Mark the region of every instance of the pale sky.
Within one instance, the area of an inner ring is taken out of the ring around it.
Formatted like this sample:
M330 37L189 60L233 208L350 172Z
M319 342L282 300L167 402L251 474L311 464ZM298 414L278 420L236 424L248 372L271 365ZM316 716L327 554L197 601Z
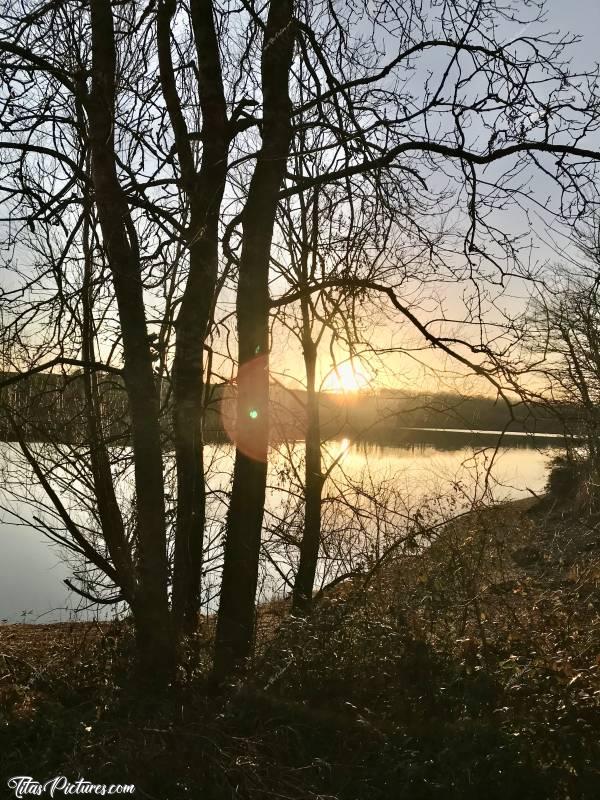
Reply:
M571 50L575 67L582 69L591 68L600 58L600 0L548 0L546 7L547 24L543 26L544 31L557 30L564 32L571 32L582 37L582 41ZM452 363L429 351L412 354L401 362L396 359L389 361L390 371L386 380L385 374L377 375L378 380L406 388L419 388L419 380L422 385L432 384L415 365L415 358L423 359L431 368L442 367L452 370ZM422 344L422 339L410 332L406 326L389 322L379 327L376 337L377 343L381 346L406 344L407 334L410 338L409 344L417 347ZM274 342L274 357L275 367L284 370L284 363L290 356L289 341L284 335ZM331 366L328 357L321 365L321 377L325 377ZM302 370L296 371L295 366L301 366L298 350L294 360L293 374L302 374ZM515 301L515 307L520 301L518 297ZM515 220L516 225L523 220ZM533 29L529 33L536 33Z
M570 33L581 37L581 41L569 49L574 70L592 69L600 59L600 0L546 0L546 24L533 27L530 31L520 31L521 35L538 31ZM382 381L395 386L416 390L433 388L435 380L430 371L439 369L446 371L440 389L452 389L458 387L466 391L487 392L492 390L488 383L476 378L463 386L462 368L446 356L430 350L422 353L416 352L406 358L394 357L389 360L389 373L384 369L375 377L375 383ZM410 343L416 347L423 344L422 338L413 334L404 326L394 331L397 345L406 336L410 336ZM550 248L550 240L538 241L537 257L542 260L546 258L556 260ZM513 302L515 311L524 304L518 293ZM387 336L386 332L380 329L377 338L381 344ZM414 358L420 359L426 366L420 368ZM522 224L524 220L515 218L515 226ZM325 373L330 365L323 364L322 368ZM447 299L452 306L452 297Z
M547 0L548 22L554 24L563 31L568 31L582 36L582 42L575 50L574 55L582 66L596 62L600 59L599 37L600 31L600 3L596 0Z

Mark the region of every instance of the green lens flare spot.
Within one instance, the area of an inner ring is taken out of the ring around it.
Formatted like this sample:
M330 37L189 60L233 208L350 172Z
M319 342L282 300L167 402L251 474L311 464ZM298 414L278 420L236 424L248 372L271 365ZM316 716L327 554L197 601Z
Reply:
M258 410L254 409L251 409L249 412L249 417L252 419L257 419L259 415L259 414Z

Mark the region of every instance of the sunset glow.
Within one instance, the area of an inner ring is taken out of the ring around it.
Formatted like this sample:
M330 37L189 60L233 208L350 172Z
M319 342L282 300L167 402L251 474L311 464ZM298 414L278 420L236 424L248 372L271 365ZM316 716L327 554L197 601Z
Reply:
M340 363L330 371L323 383L323 390L334 392L355 392L367 388L371 382L367 369L357 358Z

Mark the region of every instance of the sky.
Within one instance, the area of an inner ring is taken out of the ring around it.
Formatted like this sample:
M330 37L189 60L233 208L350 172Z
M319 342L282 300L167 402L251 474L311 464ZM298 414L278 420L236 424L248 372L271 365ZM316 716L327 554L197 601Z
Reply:
M582 36L581 44L577 48L574 54L583 67L600 59L600 53L598 45L598 36L600 32L600 3L596 0L548 0L547 6L548 18L549 23L556 23L556 27Z
M373 331L375 340L381 347L390 346L391 337L398 344L405 344L415 350L406 357L392 356L376 364L372 359L367 359L358 367L359 371L372 375L374 387L384 385L417 391L435 389L487 394L496 392L484 379L472 378L465 380L464 369L451 359L438 352L421 349L424 343L421 337L403 325L395 326L389 319ZM581 37L581 41L570 49L574 71L591 69L600 59L600 0L546 0L546 24L519 31L521 35L532 34L536 31L570 33ZM556 262L555 245L563 246L566 241L557 230L542 232L535 241L535 257L539 262L548 261ZM527 287L515 285L506 302L510 315L517 315L525 308ZM458 292L454 298L450 288L445 299L450 313L455 310L460 315ZM516 212L513 221L514 228L522 230L526 222ZM331 359L327 358L321 364L322 377L326 376L332 365ZM540 182L539 195L552 190ZM504 216L503 227L510 228L510 212L508 218ZM336 382L326 379L326 385Z
M422 349L423 340L406 326L401 326L396 318L382 320L378 326L374 318L372 334L377 345L389 348L391 344L413 348L413 352L403 359L385 359L380 363L359 364L358 371L372 376L374 385L389 385L408 389L431 388L433 384L432 369L442 372L443 388L451 388L458 383L463 383L462 370L455 374L455 366L447 357ZM571 50L576 67L583 69L592 66L600 57L600 0L547 0L547 23L543 30L560 30L582 36L581 42ZM285 377L285 372L298 376L302 374L300 355L297 345L295 358L290 358L290 339L282 334L274 344L274 365L284 382L294 385L293 376ZM327 354L320 365L321 378L326 380L332 369L331 360ZM524 298L516 291L512 308L517 311ZM472 390L485 392L487 385L475 380ZM449 290L447 300L451 313L454 301ZM522 224L523 220L515 219L514 225ZM335 378L329 380L329 387L335 384ZM348 380L349 386L354 382L351 374Z

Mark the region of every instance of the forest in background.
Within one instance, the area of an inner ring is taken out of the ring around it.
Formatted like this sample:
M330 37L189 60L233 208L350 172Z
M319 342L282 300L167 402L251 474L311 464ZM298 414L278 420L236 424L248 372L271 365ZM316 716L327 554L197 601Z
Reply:
M566 430L575 435L582 413L580 403L514 402L509 406L500 399L445 393L418 394L402 390L383 390L375 392L366 390L347 393L319 392L319 401L322 436L330 439L349 436L354 440L375 440L393 445L404 428L422 428L543 434L563 434ZM85 392L83 374L64 375L40 372L23 378L20 373L0 373L0 403L28 424L25 430L29 440L85 441ZM271 436L274 441L305 439L307 424L307 392L274 384L269 388L272 421ZM130 441L130 421L127 410L127 399L122 379L115 375L98 383L107 440L119 445ZM204 429L206 441L229 441L222 416L235 403L236 389L232 384L206 386ZM166 441L172 440L172 388L164 385L161 394L161 418ZM11 437L11 426L0 405L0 438L6 441Z
M0 745L3 774L88 774L95 782L134 780L141 796L163 800L209 798L378 800L388 798L596 798L599 774L600 278L600 65L552 22L552 2L533 0L155 0L0 0L0 425L1 521L46 538L69 568L68 586L84 608L102 610L90 624L0 626ZM388 442L412 427L560 432L564 451L549 473L547 492L524 506L498 504L492 474L495 443L463 453L482 467L475 482L453 480L430 496L416 495L365 463L355 473L345 467L343 447L327 447L332 437ZM421 392L418 385L454 386L459 378L487 388L490 398ZM361 388L372 378L373 391L321 392L337 370L341 389ZM213 447L225 432L233 447ZM294 392L277 382L294 376Z

